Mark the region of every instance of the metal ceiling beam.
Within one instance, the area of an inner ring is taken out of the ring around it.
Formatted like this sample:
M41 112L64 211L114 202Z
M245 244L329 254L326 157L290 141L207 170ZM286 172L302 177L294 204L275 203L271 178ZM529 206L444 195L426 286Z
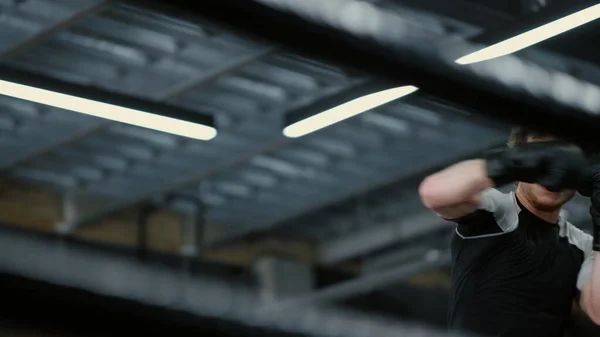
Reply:
M514 13L508 14L472 1L458 0L452 0L441 2L434 0L402 0L394 2L392 6L404 7L424 11L460 21L482 28L484 32L474 37L473 42L494 43L508 38L543 24L557 19L563 16L596 4L597 0L580 0L551 2L538 11L526 11L525 5L516 4ZM524 8L519 14L519 8Z
M5 172L15 167L26 163L50 153L59 148L61 148L73 143L93 133L106 127L112 123L110 121L100 120L90 124L65 137L59 139L53 143L46 142L42 144L35 144L39 145L29 151L20 152L10 157L6 157L1 160L0 168L0 172Z
M370 273L355 279L330 286L315 292L295 298L280 301L263 309L267 312L276 312L292 308L333 303L366 294L375 290L391 286L421 273L433 271L449 265L451 261L450 253L447 251L440 251L434 250L429 254L425 254L421 259L392 269Z
M361 269L364 274L370 274L374 272L391 269L421 259L428 254L437 254L437 250L448 249L448 239L450 235L443 235L440 232L440 235L436 235L431 238L424 238L412 243L397 245L386 250L372 254L361 259ZM443 234L452 234L452 230L450 233Z
M188 19L213 20L242 33L261 37L286 46L292 50L340 65L361 69L377 75L404 83L408 80L435 99L446 101L490 118L549 132L578 143L600 148L597 132L600 127L600 88L577 80L564 73L548 70L524 61L513 55L468 66L458 66L453 60L481 47L465 41L456 40L452 49L440 50L432 42L439 38L423 27L407 28L408 23L399 14L360 2L338 2L333 6L327 2L312 1L308 2L264 0L239 1L233 0L210 0L199 2L180 1L162 1L165 11L170 11ZM551 81L552 76L559 76L567 81L571 90L566 94L556 94L562 87L561 81ZM357 10L364 14L358 22L351 16L342 16ZM234 20L238 15L243 15L246 20ZM137 1L141 6L145 1Z
M77 24L87 17L97 14L102 11L111 6L114 0L102 0L94 3L90 6L79 11L67 18L45 29L39 33L21 42L14 45L0 53L0 63L10 58L18 55L37 46L50 39L56 34L69 28Z
M471 39L472 42L481 43L488 45L502 41L545 24L556 20L594 5L599 2L596 0L572 0L574 1L549 3L548 5L537 12L523 12L522 16L516 17L514 21L509 24L505 22L496 22L490 21L485 28L489 28L485 32ZM542 48L552 51L562 53L569 53L566 49L551 43L544 43Z
M225 170L234 168L245 164L257 155L267 154L276 151L298 140L292 139L285 139L280 143L274 143L256 152L248 154L216 168L192 173L173 182L134 196L124 201L120 200L94 213L85 215L70 225L71 231L96 223L102 219L121 210L138 204L152 197L178 189L211 177ZM408 174L404 173L398 176L383 180L374 186L369 186L365 188L323 203L314 204L286 217L284 221L288 221L305 213L326 207L352 197L372 190L378 187L385 186L398 181L403 181L439 168L440 163L432 167L420 168L415 172ZM333 106L348 100L349 96L345 93L355 90L365 90L368 85L376 85L376 81L360 81L354 86L345 90L341 93L337 93L324 97L314 104L310 104L294 111L298 114L303 114L302 110L308 110L314 113L314 106ZM266 228L254 228L231 233L210 244L212 248L216 247L265 229ZM479 144L477 150L458 156L453 161L471 157L490 148L503 144L504 139L500 140L495 139Z
M299 140L291 138L284 138L281 140L264 146L255 151L243 155L232 160L216 166L196 172L193 172L186 176L178 177L172 182L152 189L133 196L124 200L120 200L108 206L93 213L85 215L69 226L72 231L82 227L91 225L110 215L143 202L153 197L200 182L224 171L236 168L246 164L251 160L257 156L275 152ZM322 97L317 100L329 100L331 96L337 97L338 91ZM348 87L343 89L343 92L352 88ZM362 86L363 81L355 85Z
M185 92L192 89L198 90L203 86L220 77L231 73L236 70L256 61L264 58L278 51L280 48L273 46L269 46L267 47L258 49L248 54L238 58L236 58L224 64L190 79L156 94L159 100L172 100L178 97Z
M427 175L458 161L472 158L489 149L504 145L505 139L500 140L492 140L488 143L481 143L477 149L457 156L450 161L438 163L429 167L422 167L411 173L404 173L384 179L376 184L342 195L332 200L323 203L313 204L294 213L289 215L283 220L274 225L273 227L282 227L292 221L297 222L302 215L312 214L347 201L353 202L352 200L362 195L370 193L379 189L384 188L407 181L418 180ZM232 241L240 239L267 229L266 228L245 228L235 232L225 235L210 243L210 247L216 247L228 244ZM365 250L376 249L375 245L369 245L366 241L362 243L353 243L351 248L355 254ZM396 236L392 236L387 239L395 240L400 239ZM379 235L374 232L373 236ZM434 226L440 225L436 223ZM373 243L377 240L373 239Z
M26 40L16 44L0 53L0 62L3 62L11 58L19 55L49 40L56 34L73 26L90 16L98 14L108 8L113 4L114 0L103 0L97 2L48 28ZM30 152L20 153L13 158L3 158L3 162L0 168L0 172L9 169L19 164L48 153L55 149L66 145L106 126L107 121L98 121L100 122L89 125L66 137L58 140L58 142L49 144L46 143Z
M175 99L188 90L199 87L208 83L219 77L232 72L251 63L261 59L277 51L277 47L269 46L258 50L242 57L237 57L216 68L193 77L177 86L153 95L154 100L158 102L169 102ZM94 133L99 132L117 124L118 123L109 120L97 119L94 122L76 131L72 134L60 139L54 143L46 143L30 152L20 153L14 158L4 158L4 162L0 167L0 171L5 171L22 164L29 162L66 146L74 143ZM53 35L44 35L45 40ZM107 4L113 1L112 0L103 2ZM77 21L71 20L71 25ZM61 25L61 29L68 28ZM31 77L36 77L32 73ZM105 7L99 7L98 10ZM96 12L90 12L90 15Z
M402 0L394 3L391 7L408 8L424 11L469 24L482 29L471 36L464 36L472 42L489 45L519 34L538 26L595 4L597 0L580 0L551 2L537 12L523 9L522 15L509 15L473 2L461 0L453 0L441 2L434 0ZM594 30L593 25L599 26L599 23L590 23L584 27L544 42L533 49L527 49L519 53L527 59L544 66L554 69L570 69L570 72L593 83L599 83L598 79L593 77L596 70L593 66L595 54L589 51L583 58L578 50L578 56L565 61L564 57L573 50L573 42L562 43L567 39L571 41L573 36L577 40L581 40L581 32L590 38L583 39L592 43L596 40L584 30ZM515 14L518 12L518 3L515 7ZM453 43L452 38L448 43Z
M451 223L444 221L434 214L424 209L424 210L411 216L404 217L388 223L380 225L374 224L362 231L328 242L322 244L319 254L319 262L325 265L330 265L344 261L381 249L388 247L401 242L409 242L425 235L445 229L451 228Z
M504 13L494 10L472 1L460 0L448 0L444 1L432 0L402 0L398 1L391 1L392 6L400 6L422 11L424 11L460 21L485 29L496 28L502 25L511 24L514 20L514 18Z
M597 3L597 1L593 0L551 1L538 11L527 11L525 4L519 4L519 2L524 3L526 1L518 0L515 1L515 11L511 13L504 12L499 10L474 1L460 0L452 0L441 2L434 0L401 0L397 1L391 0L389 6L397 6L411 8L417 10L429 12L477 26L486 29L502 30L511 29L517 29L521 26L526 26L535 22L548 22L561 16L565 13L571 13ZM522 9L520 13L518 9ZM520 16L516 14L524 14Z

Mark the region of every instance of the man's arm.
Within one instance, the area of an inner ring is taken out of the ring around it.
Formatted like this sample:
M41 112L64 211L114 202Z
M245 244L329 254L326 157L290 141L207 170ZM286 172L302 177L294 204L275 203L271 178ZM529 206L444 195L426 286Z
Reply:
M586 258L581 268L578 282L581 290L580 302L580 306L584 312L588 315L591 320L600 326L600 156L595 156L590 160L592 161L591 170L591 180L592 184L590 200L591 200L590 213L592 219L593 229L592 238L588 241Z
M581 287L581 294L579 304L582 309L595 324L600 325L600 252L594 252L593 254L584 264L583 268L586 268L586 262L587 264L587 268L591 269L586 280Z
M455 219L473 212L480 206L479 194L485 189L516 181L537 183L551 190L574 189L578 187L582 175L582 167L587 164L583 151L575 146L559 142L546 142L542 143L529 143L513 148L501 148L490 151L480 159L471 160L458 163L428 177L421 184L419 191L423 203L441 216L448 219Z
M419 193L424 204L442 217L448 219L455 219L473 212L479 207L479 193L485 189L494 187L494 181L488 177L485 160L477 159L458 163L428 177L422 182L419 189Z

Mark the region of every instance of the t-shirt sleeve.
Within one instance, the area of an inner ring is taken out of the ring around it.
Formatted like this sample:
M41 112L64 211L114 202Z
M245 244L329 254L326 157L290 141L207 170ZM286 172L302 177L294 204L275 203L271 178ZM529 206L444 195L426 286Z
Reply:
M449 220L457 224L456 231L456 236L463 240L483 239L500 235L514 231L518 225L518 221L519 207L515 198L514 193L503 193L495 189L490 188L483 191L480 197L480 207L476 211L461 218Z
M592 250L592 252L590 253L585 255L585 258L583 263L582 264L578 277L577 284L577 288L581 291L583 287L591 278L594 263L595 255Z
M564 227L567 231L566 235L567 235L569 242L579 248L583 253L583 261L578 275L577 284L577 289L581 291L584 284L588 282L591 278L595 256L593 248L593 237L578 228L567 222Z
M456 223L456 227L451 244L451 250L453 273L460 275L468 274L487 260L487 256L495 250L506 245L514 244L514 237L508 235L517 229L520 209L513 193L503 193L495 189L488 189L483 191L480 197L480 206L478 210L458 219L450 220Z

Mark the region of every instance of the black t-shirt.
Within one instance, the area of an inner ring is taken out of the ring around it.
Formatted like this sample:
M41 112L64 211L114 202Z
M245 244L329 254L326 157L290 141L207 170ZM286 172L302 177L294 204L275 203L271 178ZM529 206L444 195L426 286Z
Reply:
M452 220L458 224L451 245L453 263L452 270L452 281L448 322L451 329L471 332L481 336L540 337L555 337L563 336L565 325L570 313L573 299L577 297L582 285L590 278L593 262L592 237L561 218L556 225L546 222L531 213L521 205L513 193L504 194L494 189L488 189L482 193L481 209L460 219Z

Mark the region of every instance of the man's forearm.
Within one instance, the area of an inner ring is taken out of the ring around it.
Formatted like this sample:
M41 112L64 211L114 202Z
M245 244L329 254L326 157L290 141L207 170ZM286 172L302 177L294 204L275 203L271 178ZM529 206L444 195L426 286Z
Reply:
M561 142L536 142L524 144L513 148L498 148L487 152L479 159L470 160L459 163L427 177L420 186L419 191L422 199L426 206L432 209L441 209L476 202L477 195L485 189L491 187L496 187L511 182L519 182L538 183L551 191L560 191L566 189L575 189L579 187L582 176L586 173L587 164L585 154L579 147Z
M593 239L592 243L593 257L593 264L591 268L591 274L582 291L582 306L588 315L596 324L600 325L600 211L600 193L599 184L600 180L596 175L594 185L594 192L592 196L592 205L590 208L590 214L592 218L592 233Z
M581 306L588 316L593 321L598 325L600 325L600 252L594 252L594 260L591 274L588 282L583 287L582 291Z
M453 165L435 174L428 176L421 184L419 188L419 193L425 205L429 208L436 210L442 209L446 207L453 207L470 201L485 188L494 187L493 183L487 176L485 161L479 159L461 162Z

